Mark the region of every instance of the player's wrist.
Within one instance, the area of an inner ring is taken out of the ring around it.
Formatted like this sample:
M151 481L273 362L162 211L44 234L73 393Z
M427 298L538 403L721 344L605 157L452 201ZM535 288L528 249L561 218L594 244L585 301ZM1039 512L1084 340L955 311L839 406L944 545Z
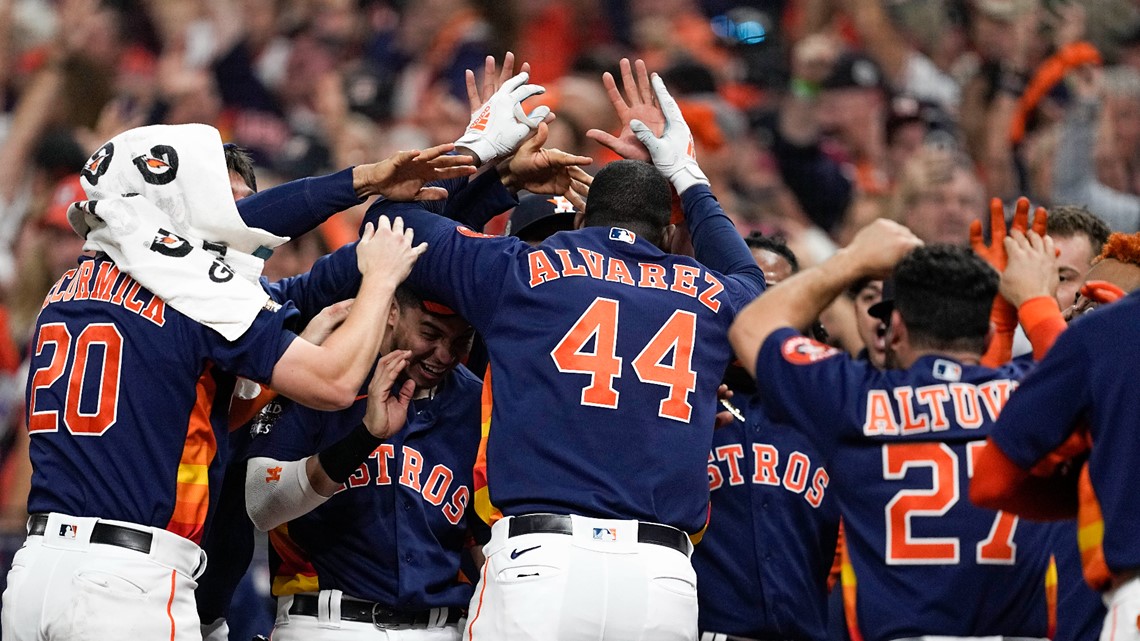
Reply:
M670 177L671 182L678 194L683 194L690 188L696 185L701 185L710 186L709 180L695 163L692 163L687 165L683 166Z
M358 425L346 436L318 454L318 460L322 468L331 480L337 483L344 483L356 470L360 465L383 441L372 434L363 423Z

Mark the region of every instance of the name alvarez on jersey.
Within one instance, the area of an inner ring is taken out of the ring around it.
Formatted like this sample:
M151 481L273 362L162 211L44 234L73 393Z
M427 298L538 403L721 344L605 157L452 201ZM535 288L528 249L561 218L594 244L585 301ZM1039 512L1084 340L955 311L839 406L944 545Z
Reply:
M540 285L565 277L583 276L603 281L650 289L666 290L697 299L706 307L715 313L720 311L721 301L716 297L724 291L724 285L709 272L696 266L679 263L672 264L672 278L667 267L656 263L636 262L636 270L620 258L605 255L580 246L577 251L581 258L576 258L570 249L554 248L557 262L547 254L549 247L533 251L528 255L529 285L532 289Z

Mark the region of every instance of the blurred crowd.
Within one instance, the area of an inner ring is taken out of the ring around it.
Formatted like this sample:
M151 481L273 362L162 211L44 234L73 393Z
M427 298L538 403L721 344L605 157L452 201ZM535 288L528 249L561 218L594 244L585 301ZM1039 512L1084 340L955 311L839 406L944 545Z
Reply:
M595 158L594 170L616 157L584 135L589 128L620 129L600 78L624 56L639 57L662 75L693 130L700 164L741 233L782 234L806 266L821 261L876 217L903 222L926 242L967 243L969 222L983 216L989 196L1011 203L1022 194L1043 205L1084 204L1117 231L1140 231L1140 6L1130 0L349 0L0 0L0 373L0 531L23 536L27 472L21 363L44 294L80 253L82 242L66 223L66 205L83 198L76 174L91 152L124 129L145 124L206 122L252 153L260 188L380 159L398 149L422 148L458 139L470 118L463 73L508 50L531 66L531 81L549 89L536 100L557 112L547 146ZM266 267L271 280L304 271L317 257L353 238L364 206L277 251Z

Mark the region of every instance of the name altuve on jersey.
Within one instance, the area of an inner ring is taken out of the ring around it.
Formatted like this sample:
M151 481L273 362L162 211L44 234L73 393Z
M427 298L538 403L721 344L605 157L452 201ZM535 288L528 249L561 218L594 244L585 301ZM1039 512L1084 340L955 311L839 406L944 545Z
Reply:
M143 287L130 276L123 273L111 262L100 262L97 274L94 269L95 261L86 259L80 266L67 271L56 283L45 297L41 309L53 303L75 300L93 300L118 305L160 326L165 324L165 302L157 296L150 294L150 299L146 301L136 298Z
M960 382L938 383L919 387L901 386L888 390L868 390L863 430L864 436L904 436L949 430L953 426L968 430L981 428L987 417L991 423L997 420L1001 409L1019 383L1009 379L996 379L978 385Z
M575 264L572 252L567 249L554 249L559 260L556 265L543 250L534 250L528 256L530 283L531 288L565 277L582 276L635 287L665 290L695 298L715 313L719 311L722 302L716 297L725 290L723 284L711 274L697 266L674 262L672 282L668 282L669 271L664 265L643 262L637 263L637 279L634 271L623 259L607 256L585 248L576 248L583 262Z

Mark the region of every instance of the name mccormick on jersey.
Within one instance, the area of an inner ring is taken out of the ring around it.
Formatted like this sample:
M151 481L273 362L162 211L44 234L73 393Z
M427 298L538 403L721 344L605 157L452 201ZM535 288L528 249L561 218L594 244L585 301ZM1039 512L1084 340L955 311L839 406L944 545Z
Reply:
M752 458L753 474L746 481L761 486L781 487L790 492L801 495L811 508L819 508L824 498L830 479L826 469L814 464L808 455L798 450L792 451L783 462L778 448L773 444L754 442L748 455ZM745 456L745 446L739 442L714 447L709 454L708 474L710 492L722 487L726 481L731 486L739 486L746 482L742 469L742 460ZM723 468L718 462L726 464Z
M565 277L584 277L641 288L665 290L698 299L703 305L714 312L719 312L721 301L716 297L724 291L723 283L709 272L696 266L679 263L673 263L671 273L665 266L656 263L642 262L632 265L620 258L605 255L583 247L577 247L577 256L570 249L562 248L552 249L557 259L552 259L542 248L528 254L529 284L531 288ZM611 231L611 239L626 243L625 237L613 238L615 230L633 236L632 232L614 227Z
M50 304L75 300L94 300L117 305L146 319L161 327L165 324L165 301L147 291L144 295L150 299L138 299L142 286L129 276L120 272L117 266L109 262L99 262L98 271L94 270L95 262L89 260L81 263L79 267L67 271L52 288L46 296L42 305L41 310Z

